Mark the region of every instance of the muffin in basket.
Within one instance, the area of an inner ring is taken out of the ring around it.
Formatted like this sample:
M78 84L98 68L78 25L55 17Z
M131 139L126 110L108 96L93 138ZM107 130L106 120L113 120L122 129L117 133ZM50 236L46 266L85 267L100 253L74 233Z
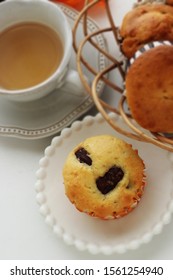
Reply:
M127 100L128 105L131 112L132 116L140 126L144 128L153 132L172 133L173 131L173 45L166 45L162 44L146 51L136 58L130 67L126 75L125 83Z
M139 6L133 9L127 13L123 19L122 24L120 28L120 34L122 39L122 43L121 47L122 51L127 58L129 58L133 56L137 50L141 48L145 44L154 41L164 40L173 41L173 7L169 5L161 4L144 4L146 5Z
M139 156L137 151L132 149L132 146L122 140L110 135L101 135L88 138L76 146L69 154L64 165L63 172L65 191L68 198L75 206L78 210L91 216L106 220L109 219L116 219L125 216L135 208L139 202L143 193L145 182L144 168L145 168L143 161Z

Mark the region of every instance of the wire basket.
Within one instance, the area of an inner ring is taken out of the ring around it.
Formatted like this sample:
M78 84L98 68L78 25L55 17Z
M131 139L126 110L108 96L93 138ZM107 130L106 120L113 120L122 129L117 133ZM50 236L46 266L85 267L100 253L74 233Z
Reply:
M124 94L124 88L125 70L126 58L122 55L118 59L112 56L109 52L102 49L97 45L94 39L98 34L103 34L108 32L112 33L115 43L118 47L121 53L121 39L119 33L119 28L115 24L110 9L109 0L105 0L105 10L110 26L98 30L92 33L88 33L87 24L88 13L91 8L99 2L99 0L95 0L91 1L85 0L85 6L79 14L75 22L73 29L73 46L76 53L77 61L77 66L79 74L84 86L87 91L92 97L97 108L112 128L118 132L130 138L140 141L151 143L161 148L173 152L173 134L153 133L142 128L134 121L130 113L127 108L126 97ZM99 73L92 68L92 66L87 63L87 59L83 57L82 52L84 47L88 42L94 47L103 55L106 57L109 62L107 67ZM104 82L105 85L112 88L117 97L118 101L114 107L103 100L101 98L97 92L97 86L100 81ZM83 73L82 66L83 64L94 76L93 80L91 85L88 84ZM79 44L77 46L76 37L76 33L80 22L82 21L83 27L83 34L84 36ZM113 112L121 116L125 125L125 128L120 127L117 122L110 117L110 112ZM121 85L117 84L116 82L109 79L109 75L111 71L116 71L116 74L121 77L122 82ZM139 1L141 5L142 1Z

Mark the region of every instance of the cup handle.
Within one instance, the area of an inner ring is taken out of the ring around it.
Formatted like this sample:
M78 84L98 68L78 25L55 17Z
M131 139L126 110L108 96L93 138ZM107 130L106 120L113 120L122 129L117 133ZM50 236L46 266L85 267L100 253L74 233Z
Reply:
M64 79L64 82L62 86L61 85L61 90L79 97L83 97L87 95L87 93L85 89L83 84L82 84L81 80L77 71L70 69L69 69ZM85 75L85 80L89 83L88 79Z

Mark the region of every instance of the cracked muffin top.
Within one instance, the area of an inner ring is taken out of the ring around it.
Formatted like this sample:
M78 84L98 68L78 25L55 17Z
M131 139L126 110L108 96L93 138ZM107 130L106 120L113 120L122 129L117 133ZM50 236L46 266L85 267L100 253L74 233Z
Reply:
M123 19L122 24L120 28L120 34L122 38L122 43L121 47L122 51L127 58L129 58L133 56L137 50L141 48L145 44L154 41L164 40L173 41L173 7L169 5L161 4L148 4L140 6L133 9L127 13Z

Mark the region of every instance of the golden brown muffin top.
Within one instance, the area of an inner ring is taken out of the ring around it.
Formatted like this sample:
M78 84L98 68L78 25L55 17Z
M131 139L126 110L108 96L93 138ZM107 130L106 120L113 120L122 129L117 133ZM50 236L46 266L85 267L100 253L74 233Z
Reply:
M120 34L123 39L122 48L123 53L129 58L133 56L136 51L146 43L153 41L162 40L166 40L173 41L173 7L168 5L160 4L147 4L145 5L139 6L128 12L125 16L122 23L120 30Z
M143 127L151 131L156 132L173 132L173 46L161 45L147 51L140 55L134 62L130 67L128 72L126 76L126 92L128 104L132 114L133 118Z
M75 205L77 209L90 215L106 219L111 218L109 217L117 218L126 214L134 208L140 199L143 191L144 164L136 151L132 149L131 145L122 140L109 135L98 135L100 136L90 137L78 145L74 149L67 158L63 171L64 181L66 194L70 200ZM83 152L81 153L81 148Z

